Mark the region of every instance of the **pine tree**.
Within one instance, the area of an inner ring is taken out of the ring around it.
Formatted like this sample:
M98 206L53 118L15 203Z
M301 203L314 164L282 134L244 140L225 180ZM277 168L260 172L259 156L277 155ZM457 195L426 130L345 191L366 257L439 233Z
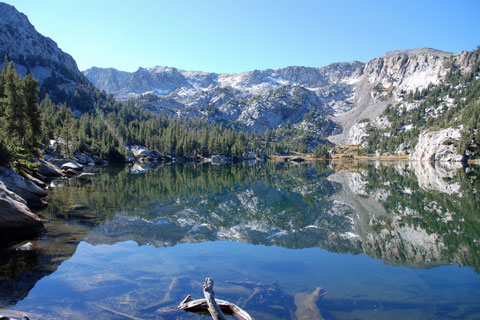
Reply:
M28 124L27 139L26 143L29 149L32 151L39 147L40 142L39 140L42 132L41 127L41 116L40 111L38 105L38 100L37 96L39 89L38 83L34 78L28 75L23 79L23 92L25 104L26 119Z
M5 86L4 93L5 95L4 110L6 121L6 132L8 136L14 139L17 143L22 144L24 143L26 135L26 128L25 123L26 118L25 105L23 96L21 83L19 75L15 71L14 66L12 62L10 62L8 69L5 75Z
M0 98L1 100L4 96L5 80L5 76L7 72L7 57L5 56L3 68L2 74L1 72L0 77ZM0 102L0 117L1 117L3 113L3 109L2 107L3 103Z

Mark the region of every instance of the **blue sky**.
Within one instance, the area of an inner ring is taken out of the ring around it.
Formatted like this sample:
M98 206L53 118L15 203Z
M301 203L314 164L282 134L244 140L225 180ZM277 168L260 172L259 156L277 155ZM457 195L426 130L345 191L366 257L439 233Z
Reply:
M324 0L170 0L114 0L6 0L26 15L39 32L57 42L60 48L74 57L80 69L84 70L93 66L115 68L127 71L136 71L138 67L169 66L187 70L196 70L214 72L238 72L256 69L278 68L292 65L321 66L336 62L357 60L366 61L392 50L426 47L455 52L475 49L480 43L480 29L478 21L480 2L476 0L396 1Z

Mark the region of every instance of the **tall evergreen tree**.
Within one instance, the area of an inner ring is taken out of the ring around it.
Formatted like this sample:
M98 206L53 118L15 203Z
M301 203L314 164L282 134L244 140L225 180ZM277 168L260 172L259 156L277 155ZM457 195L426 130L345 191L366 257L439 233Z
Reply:
M23 78L23 93L25 102L25 106L26 118L28 124L27 139L26 145L33 151L38 148L40 143L41 129L41 116L40 111L38 105L38 99L37 95L39 90L39 86L37 82L34 78L29 75Z
M5 81L5 77L7 70L7 58L5 55L5 58L2 72L0 75L0 98L1 100L4 96ZM0 100L0 118L3 114L3 104Z
M10 62L8 69L5 75L5 87L4 91L5 99L4 110L6 121L6 132L8 136L16 140L18 143L23 144L26 137L26 129L25 122L26 118L25 105L22 91L22 87L19 75L15 71L13 62Z

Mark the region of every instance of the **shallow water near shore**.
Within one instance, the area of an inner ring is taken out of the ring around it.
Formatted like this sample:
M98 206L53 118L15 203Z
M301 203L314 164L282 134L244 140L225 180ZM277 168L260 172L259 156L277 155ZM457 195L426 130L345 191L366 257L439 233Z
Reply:
M145 171L127 167L104 168L95 176L87 180L73 179L52 190L49 196L49 207L41 214L46 221L46 231L40 238L30 240L34 248L29 251L7 251L0 257L0 308L0 313L27 313L34 319L183 319L208 317L176 310L176 306L189 294L201 299L203 282L206 277L213 277L216 297L236 303L257 319L292 319L304 317L323 319L478 319L480 315L480 194L480 167L454 168L418 163L337 163L319 162L298 165L269 162L218 166L191 163L176 165L161 165ZM301 307L306 300L314 308L313 312ZM320 295L314 296L315 288L322 288Z

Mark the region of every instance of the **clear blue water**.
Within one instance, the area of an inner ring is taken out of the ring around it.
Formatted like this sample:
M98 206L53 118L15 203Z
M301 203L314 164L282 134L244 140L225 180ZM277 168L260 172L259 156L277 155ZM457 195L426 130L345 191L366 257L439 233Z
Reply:
M40 319L154 319L209 318L174 309L187 294L201 299L203 282L206 277L214 278L216 297L236 303L257 319L294 319L298 317L336 319L480 319L479 237L480 233L477 168L438 172L439 178L429 175L429 181L422 181L422 170L406 163L384 164L337 164L319 163L296 166L280 163L250 165L214 166L191 164L156 167L142 174L133 174L131 168L105 168L89 181L71 180L51 191L48 209L42 214L47 221L45 234L33 240L33 251L7 251L0 262L0 302L7 312L21 312ZM318 287L325 289L327 293L313 302L317 312L309 313L300 307L299 301Z

